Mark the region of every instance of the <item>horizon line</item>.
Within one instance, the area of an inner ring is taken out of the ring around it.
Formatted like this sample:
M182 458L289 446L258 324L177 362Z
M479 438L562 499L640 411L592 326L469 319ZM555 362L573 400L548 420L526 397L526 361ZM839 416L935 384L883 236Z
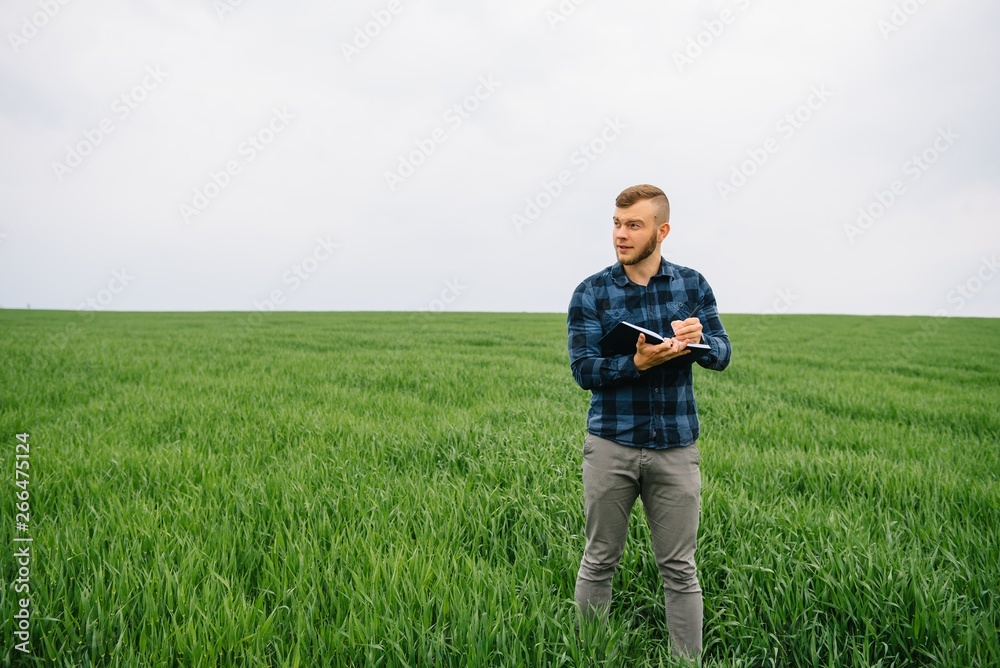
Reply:
M263 311L254 309L248 310L129 310L104 309L100 310L85 309L12 308L0 306L0 312L9 311L24 313L36 312L41 313L72 313L93 315L100 314L227 314L242 315L258 313L262 315L275 314L387 314L470 315L474 314L487 315L557 315L566 316L566 311L489 311L483 310L471 311L449 310L444 311L418 310L314 310L275 310ZM720 312L719 316L759 316L763 317L794 316L865 317L906 318L991 319L1000 319L1000 316L978 315L940 315L915 313L911 314L888 314L825 312L791 313L747 312Z

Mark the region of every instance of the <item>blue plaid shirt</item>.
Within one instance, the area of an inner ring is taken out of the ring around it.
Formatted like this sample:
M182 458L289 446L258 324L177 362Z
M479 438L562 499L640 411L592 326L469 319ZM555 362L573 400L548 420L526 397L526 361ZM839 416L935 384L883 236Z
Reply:
M699 425L692 381L692 363L679 359L639 372L631 355L602 356L599 340L619 322L625 320L669 337L673 334L670 321L686 319L698 304L702 306L697 316L703 325L703 342L711 346L710 353L696 362L704 368L721 371L728 365L731 357L731 345L720 320L714 295L708 283L699 272L661 259L660 269L644 287L629 281L621 264L617 263L584 280L573 293L567 319L570 362L574 378L583 389L592 391L587 427L590 433L625 446L659 449L688 446L699 437Z

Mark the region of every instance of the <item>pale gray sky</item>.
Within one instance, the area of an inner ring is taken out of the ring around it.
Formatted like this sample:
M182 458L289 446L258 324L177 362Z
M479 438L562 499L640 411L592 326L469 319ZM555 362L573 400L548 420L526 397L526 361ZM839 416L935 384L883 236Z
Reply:
M610 237L614 197L626 186L648 182L662 187L672 199L672 230L663 248L667 259L700 270L712 284L723 312L851 313L1000 316L1000 160L1000 41L1000 6L991 0L846 0L831 4L760 0L601 3L584 0L480 3L379 0L351 4L250 0L155 1L8 0L0 11L0 307L143 310L364 310L564 311L578 281L615 261Z

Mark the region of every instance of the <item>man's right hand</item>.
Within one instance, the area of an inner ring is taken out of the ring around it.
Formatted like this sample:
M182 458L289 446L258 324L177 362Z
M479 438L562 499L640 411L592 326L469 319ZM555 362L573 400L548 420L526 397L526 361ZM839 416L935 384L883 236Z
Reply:
M680 356L691 353L686 348L687 342L671 338L658 345L647 344L644 334L640 333L633 359L636 369L643 372L648 369Z

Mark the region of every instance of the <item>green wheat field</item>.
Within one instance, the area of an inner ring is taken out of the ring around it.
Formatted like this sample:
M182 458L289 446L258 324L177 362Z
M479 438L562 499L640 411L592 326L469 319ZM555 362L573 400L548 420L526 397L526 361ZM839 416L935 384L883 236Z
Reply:
M0 310L0 436L3 446L0 660L4 666L672 666L662 595L641 504L636 505L608 626L587 644L577 638L572 590L583 546L581 452L589 394L576 386L569 371L564 315L436 313L92 313ZM1000 320L881 317L724 315L734 349L732 365L723 373L694 369L700 413L703 490L697 565L705 597L705 665L716 666L997 666L1000 658ZM31 536L29 654L14 649L17 611L18 537ZM15 447L18 433L30 433L29 530L16 531Z

